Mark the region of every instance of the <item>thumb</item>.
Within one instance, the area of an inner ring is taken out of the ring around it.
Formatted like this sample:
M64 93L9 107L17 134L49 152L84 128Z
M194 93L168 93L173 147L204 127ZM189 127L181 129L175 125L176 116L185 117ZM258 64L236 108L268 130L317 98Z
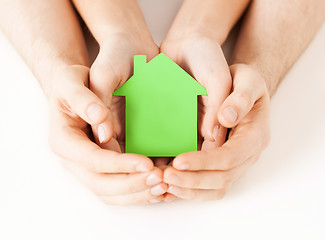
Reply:
M109 138L112 134L109 128L106 123L109 118L110 114L108 110L102 101L86 86L89 80L89 68L84 66L75 66L69 67L69 71L66 71L58 77L59 81L62 81L61 88L61 92L63 97L67 102L72 111L89 124L98 128L107 133L102 134Z
M207 90L208 96L202 96L204 111L202 122L201 131L202 135L206 141L214 142L214 146L215 145L219 146L223 144L227 131L227 129L220 124L218 119L218 115L219 109L223 102L229 93L231 85L230 74L225 72L225 74L218 74L218 76L210 76L206 82L205 86Z
M112 105L113 93L117 87L120 81L120 79L108 68L103 67L99 65L94 64L90 71L90 88L93 93L99 98L104 105L108 113L108 116L102 124L98 127L93 126L93 130L94 136L97 142L101 143L102 145L108 143L114 135L114 122L113 115L110 110Z
M60 92L71 108L76 114L89 124L96 125L100 124L107 118L108 112L101 100L92 92L86 87L88 79L89 68L84 66L75 65L69 67L68 71L62 71L59 76L57 76L58 81L61 82L60 87Z
M266 87L265 83L258 73L250 68L242 64L238 64L236 65L232 65L230 68L233 78L233 92L229 95L220 108L218 115L218 118L221 124L226 127L231 128L237 125L247 114L252 108L256 101L261 98L266 91Z

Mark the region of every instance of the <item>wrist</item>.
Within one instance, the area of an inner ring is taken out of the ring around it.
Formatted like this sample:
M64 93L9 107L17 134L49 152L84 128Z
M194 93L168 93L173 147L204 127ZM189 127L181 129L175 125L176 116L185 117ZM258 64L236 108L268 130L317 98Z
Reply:
M75 5L81 15L92 33L94 37L100 45L105 43L108 37L119 35L127 35L133 38L139 38L143 35L143 38L151 36L150 32L148 28L145 20L137 1L133 0L123 1L118 0L100 1L90 1L88 0L84 1L74 0Z
M226 0L228 1L220 0L206 0L203 5L201 1L195 0L185 0L174 21L170 31L168 32L169 37L174 36L173 38L182 38L182 36L188 36L194 34L199 34L210 38L222 45L228 36L229 32L245 10L249 2L248 0Z
M196 38L206 38L211 40L217 43L221 46L224 42L228 36L228 32L225 30L221 30L219 31L215 29L211 29L203 24L201 24L197 22L198 23L192 24L184 24L186 23L178 24L178 23L173 26L168 33L164 41L172 40L173 41L180 41L181 39Z

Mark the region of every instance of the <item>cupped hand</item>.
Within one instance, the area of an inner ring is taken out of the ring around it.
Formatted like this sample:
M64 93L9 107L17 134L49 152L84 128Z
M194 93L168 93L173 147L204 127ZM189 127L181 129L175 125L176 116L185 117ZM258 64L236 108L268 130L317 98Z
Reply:
M53 79L53 85L52 92L50 96L50 126L49 143L52 150L61 157L63 166L67 169L107 204L116 204L120 205L129 204L142 204L159 202L163 199L162 195L167 191L167 185L162 182L162 170L154 166L152 160L142 155L121 153L113 141L106 144L104 149L94 142L92 132L89 126L97 126L105 122L110 113L105 104L88 88L89 78L89 68L85 66L75 65L61 68L57 71Z
M209 146L199 151L180 154L173 161L172 166L166 168L164 172L164 182L168 184L168 193L180 198L188 200L196 200L201 201L218 199L222 198L230 187L251 165L257 161L263 149L268 145L270 137L269 120L269 110L270 98L264 81L260 74L252 67L241 64L231 65L230 69L233 79L233 91L222 104L218 113L218 120L224 126L231 128L229 138L221 147ZM237 116L235 121L227 116L232 112Z
M199 96L198 107L198 150L208 148L221 146L224 142L226 137L227 129L221 125L218 119L218 111L223 102L229 94L231 89L232 83L229 67L224 56L222 49L216 40L206 34L194 33L174 36L174 31L171 31L163 42L160 49L162 53L166 55L174 61L190 74L202 85L207 89L208 96ZM164 196L164 201L168 202L176 198L167 192Z
M224 142L227 130L219 124L218 115L219 108L230 92L232 84L229 68L221 48L217 41L210 37L202 34L193 34L191 35L182 37L181 40L179 37L174 39L173 36L168 35L161 46L161 51L183 68L190 74L203 86L207 89L208 95L199 96L198 115L199 143L199 150L201 147L203 139L206 145L221 146Z
M104 43L100 43L100 50L98 55L90 70L90 83L89 81L90 90L94 92L104 104L108 110L108 115L103 123L92 126L96 142L105 149L107 144L112 144L116 147L116 151L123 152L124 150L124 116L125 102L123 97L112 96L113 92L127 81L131 77L133 70L133 65L134 55L146 55L149 61L159 53L159 49L150 37L143 38L140 34L118 33L107 37Z

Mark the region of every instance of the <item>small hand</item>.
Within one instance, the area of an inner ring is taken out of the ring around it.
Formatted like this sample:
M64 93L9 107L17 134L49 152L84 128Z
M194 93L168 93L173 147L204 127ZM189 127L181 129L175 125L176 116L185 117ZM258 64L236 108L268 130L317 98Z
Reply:
M230 92L232 83L229 69L220 45L213 38L206 35L196 34L191 34L180 39L179 37L173 39L173 35L168 35L162 44L161 51L183 68L190 74L202 85L207 89L208 95L206 96L199 96L198 115L198 126L199 132L198 145L198 149L203 149L220 146L224 143L227 131L227 129L221 125L218 119L218 112L221 105ZM168 201L174 197L167 193L164 197L164 201Z
M106 120L109 113L104 103L92 92L88 89L89 73L89 68L84 66L75 65L73 66L65 67L58 70L53 82L53 89L50 98L50 133L49 140L50 146L55 153L61 157L63 166L67 169L107 204L140 204L153 203L161 201L163 197L161 195L165 193L167 189L167 185L162 182L162 170L154 166L152 160L144 156L135 154L123 154L118 151L119 146L116 146L116 141L111 141L105 145L105 149L100 148L97 144L92 141L93 137L89 124L96 126L101 124Z
M223 144L226 136L226 129L220 125L218 118L218 112L221 105L230 92L232 84L229 68L221 48L219 44L213 39L207 36L197 34L192 36L187 36L182 39L172 39L172 36L167 37L162 44L161 51L173 60L190 74L202 85L207 89L208 95L199 97L198 118L198 126L200 134L199 147L200 149L203 139L209 140L209 144L213 144L213 146L219 146Z
M143 38L137 35L130 35L126 33L124 34L116 34L109 37L101 44L99 53L95 61L90 70L90 88L99 98L104 103L108 110L108 115L104 122L99 125L93 125L92 127L96 142L102 147L106 148L111 139L115 142L116 151L123 152L124 150L124 114L125 102L123 97L112 96L113 92L127 81L131 77L133 70L133 63L134 55L146 55L149 61L159 53L158 48L152 40L151 38Z
M165 169L164 174L164 182L169 184L168 192L180 198L191 200L213 200L222 198L230 187L247 169L250 166L257 161L263 149L268 145L270 137L269 122L269 95L264 81L258 72L251 67L246 65L237 64L230 67L234 82L233 91L221 106L218 115L219 122L224 126L233 128L230 132L229 139L220 147L207 147L200 151L181 154L174 159L172 166ZM236 112L237 117L236 121L227 118L228 115L227 111Z

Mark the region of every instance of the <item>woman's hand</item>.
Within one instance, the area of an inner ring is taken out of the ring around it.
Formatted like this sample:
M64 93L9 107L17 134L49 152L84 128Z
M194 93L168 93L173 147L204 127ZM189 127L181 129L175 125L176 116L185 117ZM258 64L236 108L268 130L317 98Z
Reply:
M226 129L220 125L218 118L218 112L221 105L230 92L232 82L231 79L230 71L220 46L214 39L208 36L199 34L193 34L180 39L179 38L173 39L173 36L169 36L163 43L160 50L188 72L202 85L207 89L208 95L199 97L198 116L199 142L199 149L209 145L218 146L222 145L224 142L226 134Z
M162 44L161 51L183 68L190 74L202 85L207 89L208 95L206 96L199 96L198 113L198 128L199 132L198 141L198 148L203 150L210 147L219 147L224 143L227 131L227 129L221 125L218 119L218 112L221 105L230 92L232 82L231 79L230 71L221 48L216 40L206 35L196 33L194 34L186 35L181 38L177 37L174 38L173 34L169 34ZM168 202L171 197L170 194L165 194L164 200Z
M104 42L100 46L100 50L98 55L90 70L90 88L99 98L104 104L108 110L108 115L105 121L99 125L93 126L93 130L96 141L100 146L105 147L111 140L116 142L116 146L120 146L116 150L120 152L124 152L124 112L125 104L124 97L112 96L113 92L127 81L131 77L133 70L133 63L134 55L146 55L150 61L153 58L159 53L158 48L151 38L144 39L137 35L132 35L126 32L108 36ZM114 140L117 139L118 143Z
M233 79L233 91L227 98L221 106L218 113L218 120L222 125L233 129L230 131L229 138L221 147L208 146L200 151L181 154L174 159L171 167L166 168L164 172L164 182L169 185L168 192L182 199L203 201L206 200L213 200L222 198L230 187L247 169L250 166L257 161L263 149L268 145L270 137L269 122L269 96L265 82L259 73L253 68L247 65L237 64L230 67ZM228 111L232 112L237 116L234 122L227 118Z
M119 150L119 146L116 146L116 142L112 141L105 145L106 150L101 148L91 140L93 138L91 130L88 124L95 126L99 125L106 121L109 112L105 105L93 92L88 89L89 75L89 68L81 65L72 66L61 68L57 71L53 80L52 94L50 96L50 133L49 140L52 150L61 157L63 166L78 178L83 183L107 204L142 204L158 202L162 200L162 195L167 191L167 185L162 182L162 170L153 166L153 162L148 158L144 156L135 154L122 154Z
M81 0L73 0L74 5L82 17L95 38L99 44L100 50L98 55L90 70L90 80L89 87L102 101L108 110L108 115L104 122L98 125L92 127L96 142L102 147L109 143L113 136L118 142L114 140L118 151L123 151L123 134L124 118L122 114L124 107L123 97L112 97L113 92L131 77L133 70L133 63L134 55L146 55L149 61L159 53L159 48L154 42L137 1L123 1L117 0L103 1Z

